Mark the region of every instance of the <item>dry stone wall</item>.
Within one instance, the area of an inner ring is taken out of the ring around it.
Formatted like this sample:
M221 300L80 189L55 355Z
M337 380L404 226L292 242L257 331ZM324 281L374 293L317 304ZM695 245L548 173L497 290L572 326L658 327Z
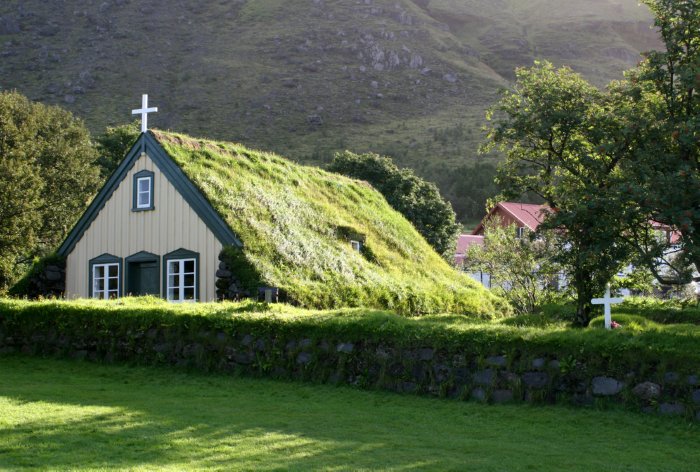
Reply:
M619 403L641 411L700 420L700 380L698 373L690 371L670 371L654 365L616 367L612 361L606 368L597 363L559 357L557 353L532 355L526 349L508 353L486 352L481 355L457 348L435 348L428 345L405 347L391 343L331 336L309 337L279 334L271 327L262 332L216 328L189 331L182 328L154 325L147 329L108 329L98 323L94 329L86 325L80 330L62 328L61 323L43 322L26 329L17 329L16 324L5 320L0 312L0 354L18 353L67 357L105 362L127 362L167 365L210 371L338 384L491 403L527 402L534 403L563 403L592 406Z

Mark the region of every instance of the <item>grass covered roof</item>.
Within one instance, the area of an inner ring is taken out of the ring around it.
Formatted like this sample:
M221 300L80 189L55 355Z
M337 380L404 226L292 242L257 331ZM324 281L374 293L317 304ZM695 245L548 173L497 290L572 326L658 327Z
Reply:
M322 308L346 306L364 306L393 309L406 314L450 312L489 317L509 313L506 304L467 276L456 271L443 260L403 216L391 208L382 195L367 183L324 171L319 168L299 165L273 154L252 150L238 144L193 138L185 135L152 130L154 137L204 195L243 243L245 256L264 283L284 289L292 300L304 306ZM349 238L364 238L363 252L352 250Z

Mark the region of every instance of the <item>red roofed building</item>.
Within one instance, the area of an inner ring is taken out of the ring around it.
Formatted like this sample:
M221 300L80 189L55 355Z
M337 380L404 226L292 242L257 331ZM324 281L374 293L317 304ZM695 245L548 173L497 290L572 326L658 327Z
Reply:
M459 236L454 261L457 267L463 267L468 248L475 244L484 246L484 226L491 218L499 217L505 227L513 225L517 226L518 237L522 237L525 231L534 232L552 210L548 205L534 204L515 202L499 202L481 221L471 234L463 234ZM679 243L681 234L670 227L661 223L651 220L649 223L652 229L656 230L661 238L664 238L669 245L673 246ZM469 274L477 280L481 281L485 286L490 286L490 278L487 273ZM561 282L563 287L566 282Z
M472 233L472 235L484 235L484 224L493 217L500 217L504 226L516 225L519 228L523 228L531 231L535 231L551 209L548 205L533 204L514 202L499 202L482 220Z
M458 238L454 262L457 267L461 267L463 265L467 250L473 244L484 245L484 225L487 221L495 216L500 217L504 225L507 226L514 224L518 227L519 235L521 235L525 229L529 231L535 231L546 215L549 207L545 205L532 204L513 202L500 202L484 217L477 227L473 230L471 234L461 234Z
M651 227L662 235L670 245L675 245L679 243L681 238L681 232L675 231L669 226L665 224L652 220L650 223Z

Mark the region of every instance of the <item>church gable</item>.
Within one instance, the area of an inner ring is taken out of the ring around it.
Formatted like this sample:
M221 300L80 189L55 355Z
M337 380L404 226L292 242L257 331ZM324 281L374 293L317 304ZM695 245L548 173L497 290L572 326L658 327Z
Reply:
M197 267L190 265L184 275L197 273L197 283L183 288L177 299L184 301L189 294L201 295L205 300L215 299L214 275L223 244L158 167L148 154L142 153L102 206L66 257L66 289L68 296L109 297L131 294L164 296L165 289L161 289L166 283L169 256L186 250L203 255Z
M170 158L160 145L148 131L141 134L137 141L132 147L125 158L111 176L58 250L59 255L66 256L70 253L99 214L117 189L122 186L124 180L132 179L133 185L139 186L139 178L144 185L148 173L152 174L156 171L175 188L180 195L216 236L222 244L242 246L240 241L228 226L214 210L206 199ZM131 209L135 211L151 210L145 207L138 208L138 188L134 187L134 191L131 195ZM134 166L145 157L151 163L148 168L144 167L133 172ZM150 191L157 192L157 184L152 177Z
M92 297L107 298L129 294L167 296L176 301L199 300L212 300L216 299L215 274L218 264L218 257L224 245L241 246L240 242L202 195L164 151L150 133L143 133L59 249L59 254L66 257L66 293L68 297Z

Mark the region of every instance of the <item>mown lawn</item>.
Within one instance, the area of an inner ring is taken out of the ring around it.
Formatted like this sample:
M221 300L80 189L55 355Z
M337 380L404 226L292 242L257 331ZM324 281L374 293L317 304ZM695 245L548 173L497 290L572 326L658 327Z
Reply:
M159 368L96 365L84 362L8 356L0 357L0 470L40 469L61 470L377 470L449 470L512 471L525 470L696 471L700 460L700 430L679 419L651 417L629 412L517 405L493 406L315 385L190 373Z

